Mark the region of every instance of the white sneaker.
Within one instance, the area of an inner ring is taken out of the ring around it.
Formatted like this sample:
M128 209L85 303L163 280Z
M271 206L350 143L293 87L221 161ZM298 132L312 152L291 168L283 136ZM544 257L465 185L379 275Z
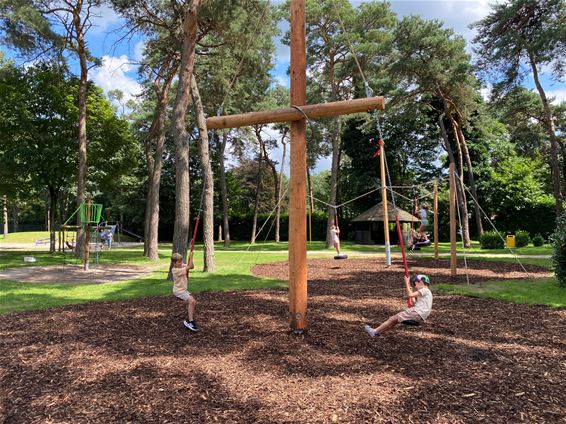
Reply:
M377 331L370 326L366 324L364 327L364 329L371 337L375 337L378 334Z
M195 321L192 321L184 320L183 323L186 328L194 332L198 332L199 330L199 329Z

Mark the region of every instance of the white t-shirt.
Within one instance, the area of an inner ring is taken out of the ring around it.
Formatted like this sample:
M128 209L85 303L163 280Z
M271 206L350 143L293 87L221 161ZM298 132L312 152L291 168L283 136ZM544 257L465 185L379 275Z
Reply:
M333 241L334 242L338 242L339 240L337 233L338 232L334 229L331 229L331 237Z
M188 287L187 268L186 263L181 267L172 267L171 270L173 278L173 293L176 295L187 291Z
M422 319L425 320L427 319L430 313L432 308L433 298L432 293L428 287L425 287L417 291L421 292L421 296L417 297L415 304L413 307L414 311L417 312Z

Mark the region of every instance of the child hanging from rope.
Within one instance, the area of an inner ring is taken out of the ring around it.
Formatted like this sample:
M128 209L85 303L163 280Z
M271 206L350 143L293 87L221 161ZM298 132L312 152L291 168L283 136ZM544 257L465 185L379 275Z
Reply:
M407 297L416 301L413 306L392 316L378 327L374 329L370 326L366 324L364 328L367 333L372 337L378 336L392 328L399 323L405 322L417 325L424 322L428 317L432 308L433 298L432 293L429 288L430 280L428 276L420 274L413 277L412 282L414 292L411 286L409 277L405 276L405 285Z
M195 320L194 319L194 313L196 304L196 300L188 291L188 279L189 269L194 268L191 259L189 262L189 266L188 266L182 262L183 256L178 253L174 253L171 258L172 266L171 270L173 278L173 292L176 297L187 303L188 319L184 320L183 323L186 328L194 332L198 332L199 329Z
M415 213L420 219L421 220L421 224L419 230L420 233L426 235L426 230L429 223L428 220L428 205L424 203L421 203L420 208L416 208Z
M339 237L340 231L338 227L339 226L332 225L331 228L331 236L332 242L336 250L338 255L342 254L341 253L340 246L340 241Z

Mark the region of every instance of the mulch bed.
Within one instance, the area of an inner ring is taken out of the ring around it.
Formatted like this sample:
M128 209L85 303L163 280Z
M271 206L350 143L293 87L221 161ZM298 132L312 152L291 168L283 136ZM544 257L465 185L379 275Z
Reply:
M73 306L51 310L0 316L0 422L13 423L50 422L221 423L372 423L376 422L407 423L514 422L547 423L563 422L565 414L566 311L483 299L436 295L431 319L423 328L398 328L373 340L362 331L364 322L375 324L404 307L402 270L398 265L388 268L374 260L309 260L309 332L299 337L290 334L287 322L287 293L284 289L197 294L200 333L194 334L182 329L182 307L172 296ZM472 282L493 278L521 278L523 272L518 266L474 261L469 265ZM429 274L433 283L450 279L446 261L414 259L410 269ZM258 275L286 277L285 265L258 265L253 270ZM547 276L549 271L529 266L529 276ZM456 279L465 284L464 274Z

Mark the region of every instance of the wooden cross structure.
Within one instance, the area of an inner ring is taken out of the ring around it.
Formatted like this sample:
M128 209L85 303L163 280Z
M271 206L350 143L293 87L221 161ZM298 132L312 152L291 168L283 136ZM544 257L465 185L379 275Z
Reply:
M384 97L375 97L333 102L324 104L306 105L306 51L305 0L292 0L290 13L291 19L290 30L291 34L290 47L291 52L290 69L290 99L291 107L286 109L256 112L227 116L210 117L206 119L207 129L233 128L259 124L282 122L291 122L290 183L289 236L289 315L291 329L296 333L302 333L307 327L307 285L306 176L307 172L306 147L306 125L305 114L309 119L327 116L336 116L384 108Z

